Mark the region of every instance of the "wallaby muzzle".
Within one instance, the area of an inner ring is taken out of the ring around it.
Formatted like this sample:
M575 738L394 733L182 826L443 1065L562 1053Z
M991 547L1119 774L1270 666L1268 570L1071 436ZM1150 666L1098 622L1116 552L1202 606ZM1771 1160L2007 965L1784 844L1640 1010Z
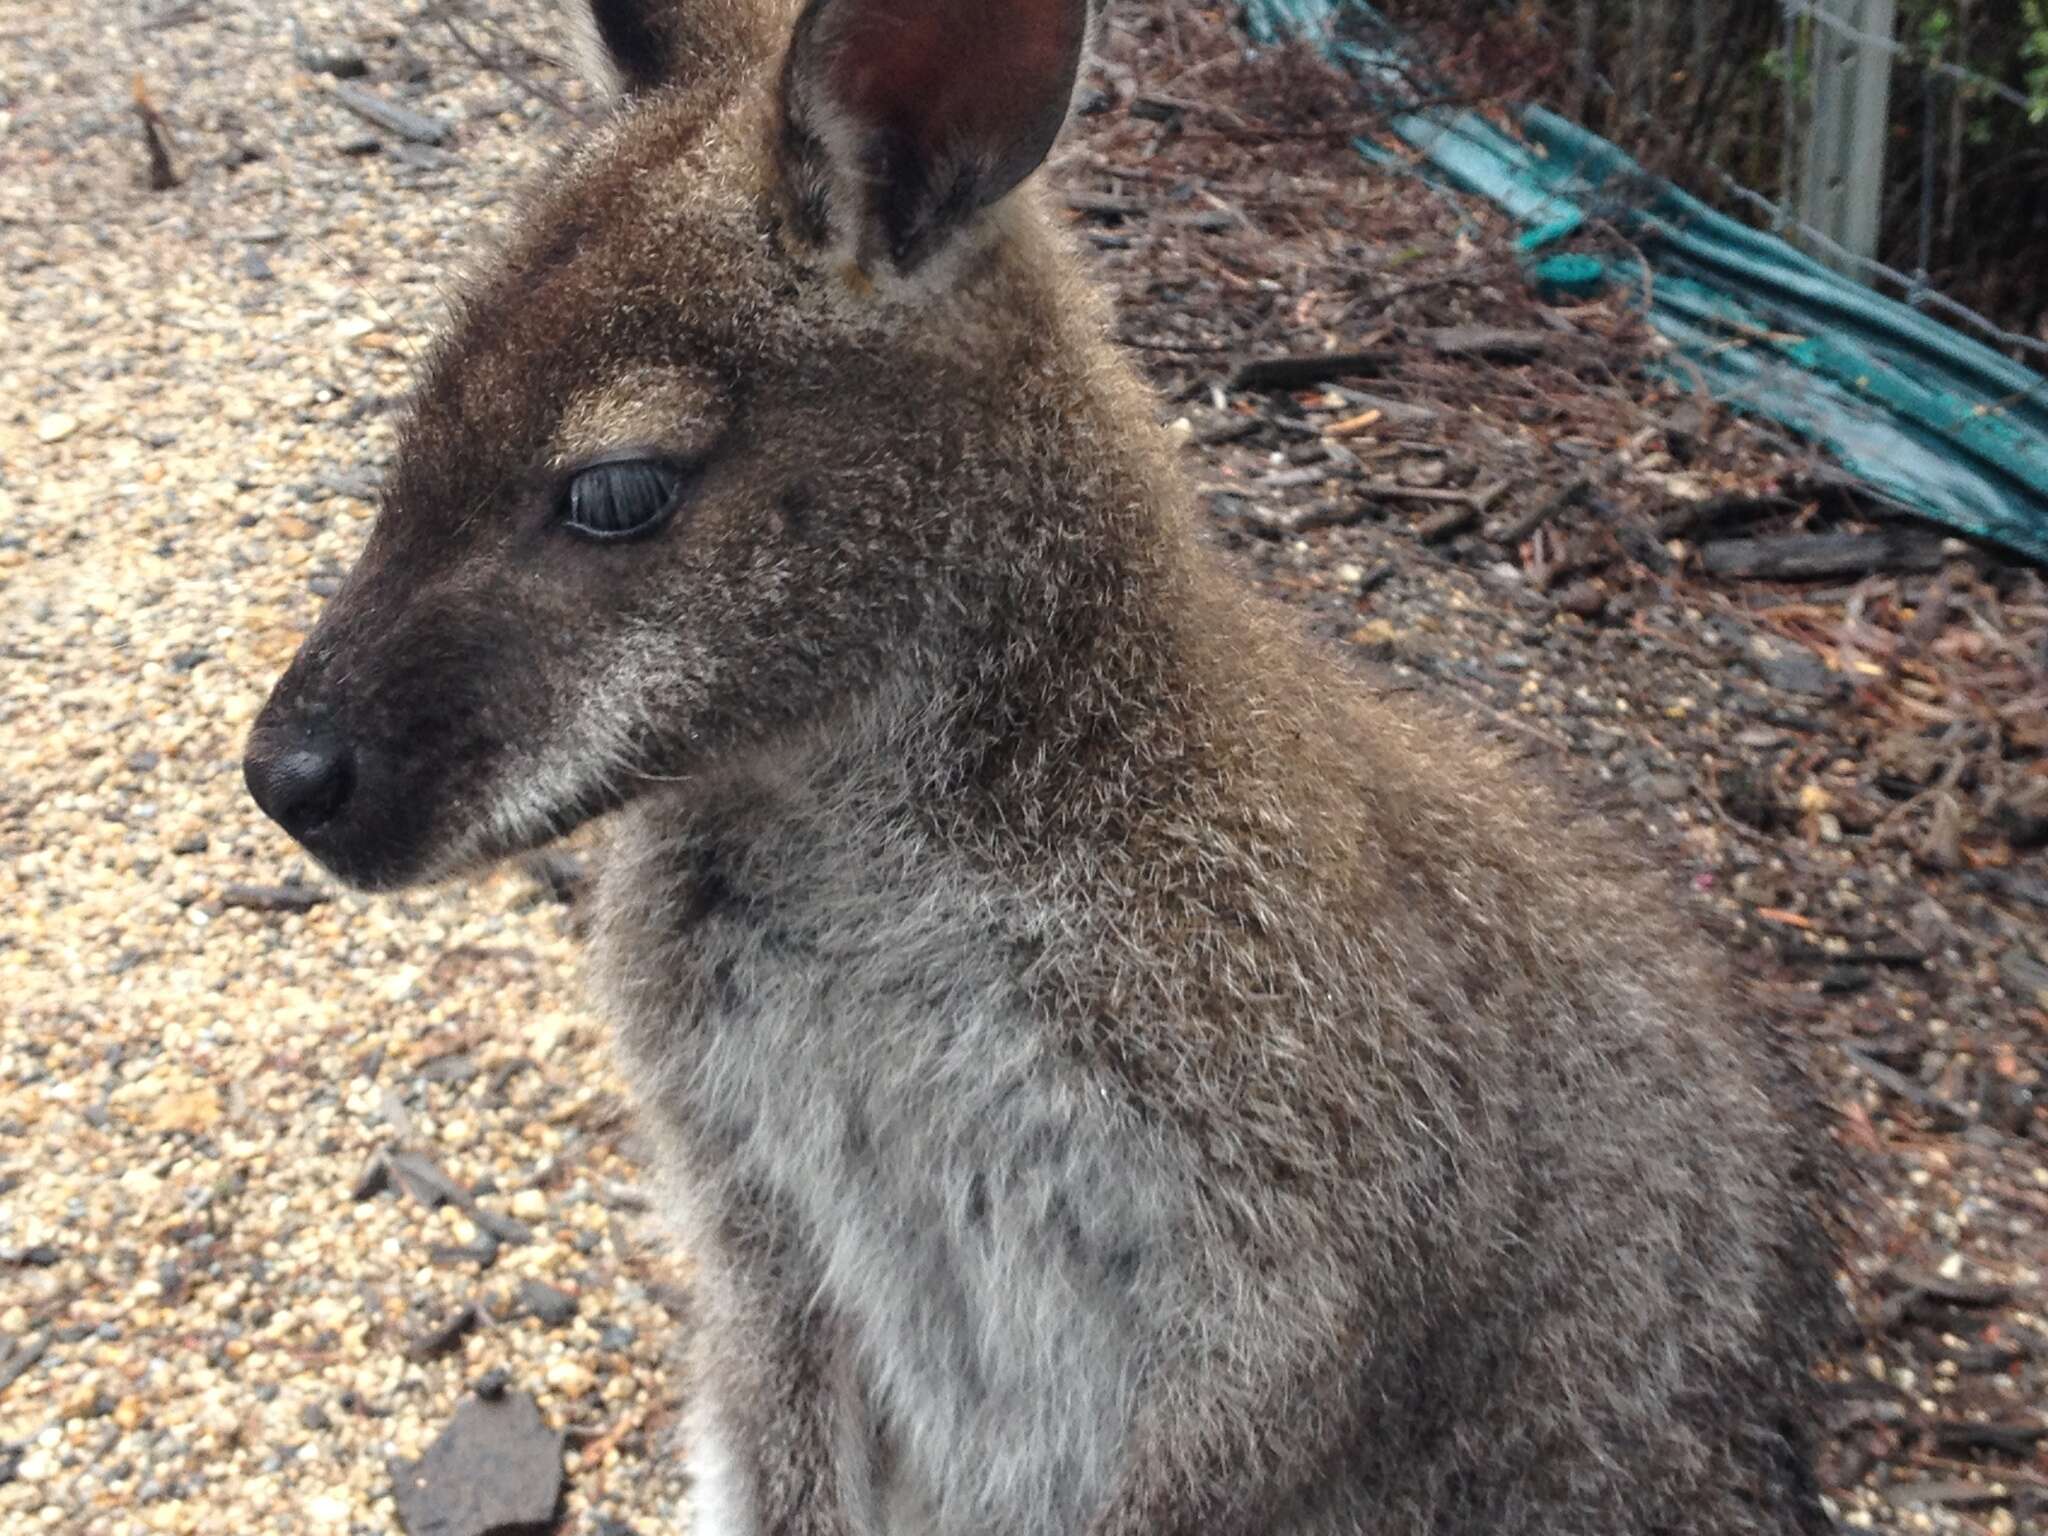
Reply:
M477 790L495 771L505 737L488 696L511 690L479 665L479 656L522 654L510 637L476 635L444 613L428 623L350 601L344 593L302 648L262 708L244 751L244 780L260 808L335 876L357 887L386 890L440 874L476 813Z
M244 781L259 807L322 865L345 882L368 890L407 884L428 860L425 835L432 811L431 798L400 786L404 766L349 734L332 714L300 707L286 696L289 673L262 712L244 753Z

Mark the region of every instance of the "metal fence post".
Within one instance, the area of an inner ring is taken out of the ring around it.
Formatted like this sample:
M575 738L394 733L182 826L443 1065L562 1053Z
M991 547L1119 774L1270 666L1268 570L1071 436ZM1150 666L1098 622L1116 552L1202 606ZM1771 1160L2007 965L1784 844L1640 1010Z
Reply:
M1810 0L1809 54L1812 108L1800 161L1797 216L1846 250L1865 259L1876 257L1883 201L1885 149L1893 50L1884 44L1895 36L1896 0ZM1862 275L1826 252L1815 252L1853 277Z

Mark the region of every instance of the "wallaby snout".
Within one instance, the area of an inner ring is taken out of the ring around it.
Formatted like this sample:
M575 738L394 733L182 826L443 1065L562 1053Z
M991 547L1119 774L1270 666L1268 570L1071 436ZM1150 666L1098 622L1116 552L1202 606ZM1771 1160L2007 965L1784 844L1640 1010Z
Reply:
M519 767L518 742L533 739L550 712L548 650L520 620L511 595L484 570L472 574L477 591L435 581L432 564L386 559L384 544L374 541L268 698L247 741L243 778L259 807L334 875L361 888L384 889L448 875L560 833L574 804L576 819L603 808L596 797L558 787L547 796L547 815L531 814L515 831L511 824L536 796Z
M261 714L245 748L242 774L249 792L263 812L336 877L364 889L384 889L419 879L436 863L426 841L438 790L420 783L410 753L394 757L357 729L348 715L305 699L289 673Z

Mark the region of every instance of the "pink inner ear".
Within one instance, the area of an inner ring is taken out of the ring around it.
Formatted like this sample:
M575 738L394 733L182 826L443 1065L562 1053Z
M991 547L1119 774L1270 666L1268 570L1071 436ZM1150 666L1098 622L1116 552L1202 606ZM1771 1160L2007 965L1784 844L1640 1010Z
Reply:
M999 161L1028 148L1040 149L1065 116L1085 29L1086 6L1076 0L838 0L848 14L832 51L829 73L833 98L859 122L893 131L927 153L966 153Z

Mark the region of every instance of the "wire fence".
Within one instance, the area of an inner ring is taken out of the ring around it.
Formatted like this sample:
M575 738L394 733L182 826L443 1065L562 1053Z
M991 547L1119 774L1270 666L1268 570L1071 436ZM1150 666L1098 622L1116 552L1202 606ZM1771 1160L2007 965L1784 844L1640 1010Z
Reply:
M1493 78L1541 75L1534 92L1662 172L1740 210L1836 268L1964 330L2037 369L2048 371L2048 0L1468 0L1454 25L1467 55L1493 50ZM1445 21L1441 7L1395 2L1388 10L1424 26Z
M1535 95L1622 145L1653 168L1740 211L1835 267L2048 373L2048 0L1457 0L1382 0L1380 8L1423 30L1512 51L1486 72L1496 79L1537 79ZM566 112L572 109L511 70L504 57L520 45L469 0L427 0L426 14L442 21L469 52L487 57L464 28L480 24L490 35L491 63Z

